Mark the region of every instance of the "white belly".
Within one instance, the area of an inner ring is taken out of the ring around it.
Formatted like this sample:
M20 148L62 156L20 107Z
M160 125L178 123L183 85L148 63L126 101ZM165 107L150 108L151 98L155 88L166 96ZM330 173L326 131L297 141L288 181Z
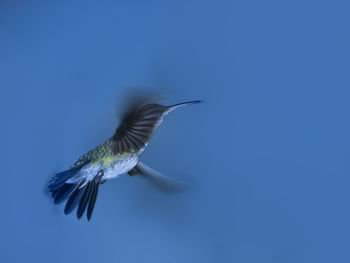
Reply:
M79 173L66 181L68 183L77 183L85 179L86 181L85 183L94 179L96 175L98 175L99 171L103 170L104 174L102 178L106 180L110 179L115 178L129 171L137 164L138 160L138 155L134 154L130 154L121 158L109 159L105 160L98 164L94 163L89 164L82 168Z
M107 166L108 167L103 167L104 173L102 179L111 179L117 177L122 174L126 173L132 169L137 163L138 162L138 158L135 154L135 156L131 156L130 158L122 159L116 159L114 163Z

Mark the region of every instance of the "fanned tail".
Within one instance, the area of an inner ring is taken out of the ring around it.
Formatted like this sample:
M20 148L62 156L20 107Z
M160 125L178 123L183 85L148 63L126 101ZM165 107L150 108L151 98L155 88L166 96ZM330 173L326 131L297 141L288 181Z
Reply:
M70 214L77 207L77 218L80 219L86 210L87 212L87 216L88 222L91 218L92 214L96 200L98 192L99 184L101 183L101 179L103 175L103 171L99 171L98 173L92 180L88 181L82 178L82 179L76 182L72 183L68 183L70 178L76 176L83 166L75 167L66 171L56 174L50 181L48 187L55 204L59 204L66 200L67 200L64 210L65 214Z

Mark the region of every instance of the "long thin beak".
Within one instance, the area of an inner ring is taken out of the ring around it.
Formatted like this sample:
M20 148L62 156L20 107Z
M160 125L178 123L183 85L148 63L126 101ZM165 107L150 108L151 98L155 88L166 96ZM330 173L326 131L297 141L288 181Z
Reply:
M193 100L195 101L191 101L182 103L174 104L174 105L167 107L169 108L168 112L170 112L178 108L189 105L202 103L204 101L198 100Z

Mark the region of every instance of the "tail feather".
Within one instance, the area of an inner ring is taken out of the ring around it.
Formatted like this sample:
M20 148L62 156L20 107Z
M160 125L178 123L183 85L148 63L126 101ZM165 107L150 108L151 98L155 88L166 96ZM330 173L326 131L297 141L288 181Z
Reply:
M73 168L63 172L61 172L55 175L49 182L48 188L50 192L52 192L62 187L68 179L72 177L78 173L82 167L83 166L79 166L74 168Z
M74 184L66 184L66 183L61 186L61 187L56 190L55 190L52 192L52 196L54 199L55 204L59 204L63 202L63 201L67 199L71 192L75 189L76 185Z
M92 191L87 210L87 220L90 221L91 217L93 211L97 196L99 187L99 184L97 182L93 181Z
M77 217L79 220L85 211L88 203L91 197L92 190L92 186L93 186L92 182L90 182L84 187L84 191L81 198L80 199L77 211Z
M71 213L77 206L84 189L85 188L81 188L81 187L84 182L83 180L75 189L70 196L65 206L64 212L66 215Z
M59 204L66 200L67 200L64 210L64 214L70 214L77 207L77 218L80 219L86 210L87 212L87 219L90 220L92 215L97 196L99 184L103 182L101 180L103 173L101 170L90 182L82 178L81 180L75 183L67 183L68 180L73 177L76 176L82 167L77 167L66 171L56 174L49 182L48 188L50 192L55 204Z

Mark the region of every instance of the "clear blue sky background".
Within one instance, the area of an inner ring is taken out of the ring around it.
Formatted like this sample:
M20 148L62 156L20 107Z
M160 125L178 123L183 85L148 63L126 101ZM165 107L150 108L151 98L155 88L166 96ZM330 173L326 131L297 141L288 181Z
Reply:
M294 1L258 0L215 1L211 0L161 1L132 1L61 2L57 1L0 1L0 103L1 121L0 262L68 262L202 262L277 263L350 262L350 126L349 122L350 104L350 21L348 1L298 0ZM162 92L168 104L195 99L204 99L205 103L174 112L164 122L142 157L144 162L172 177L184 179L193 184L195 189L182 195L166 196L157 192L140 178L125 176L102 185L92 221L77 221L74 216L64 216L62 206L55 206L45 193L45 184L51 175L66 168L82 154L110 136L118 124L117 114L123 95L134 86Z

